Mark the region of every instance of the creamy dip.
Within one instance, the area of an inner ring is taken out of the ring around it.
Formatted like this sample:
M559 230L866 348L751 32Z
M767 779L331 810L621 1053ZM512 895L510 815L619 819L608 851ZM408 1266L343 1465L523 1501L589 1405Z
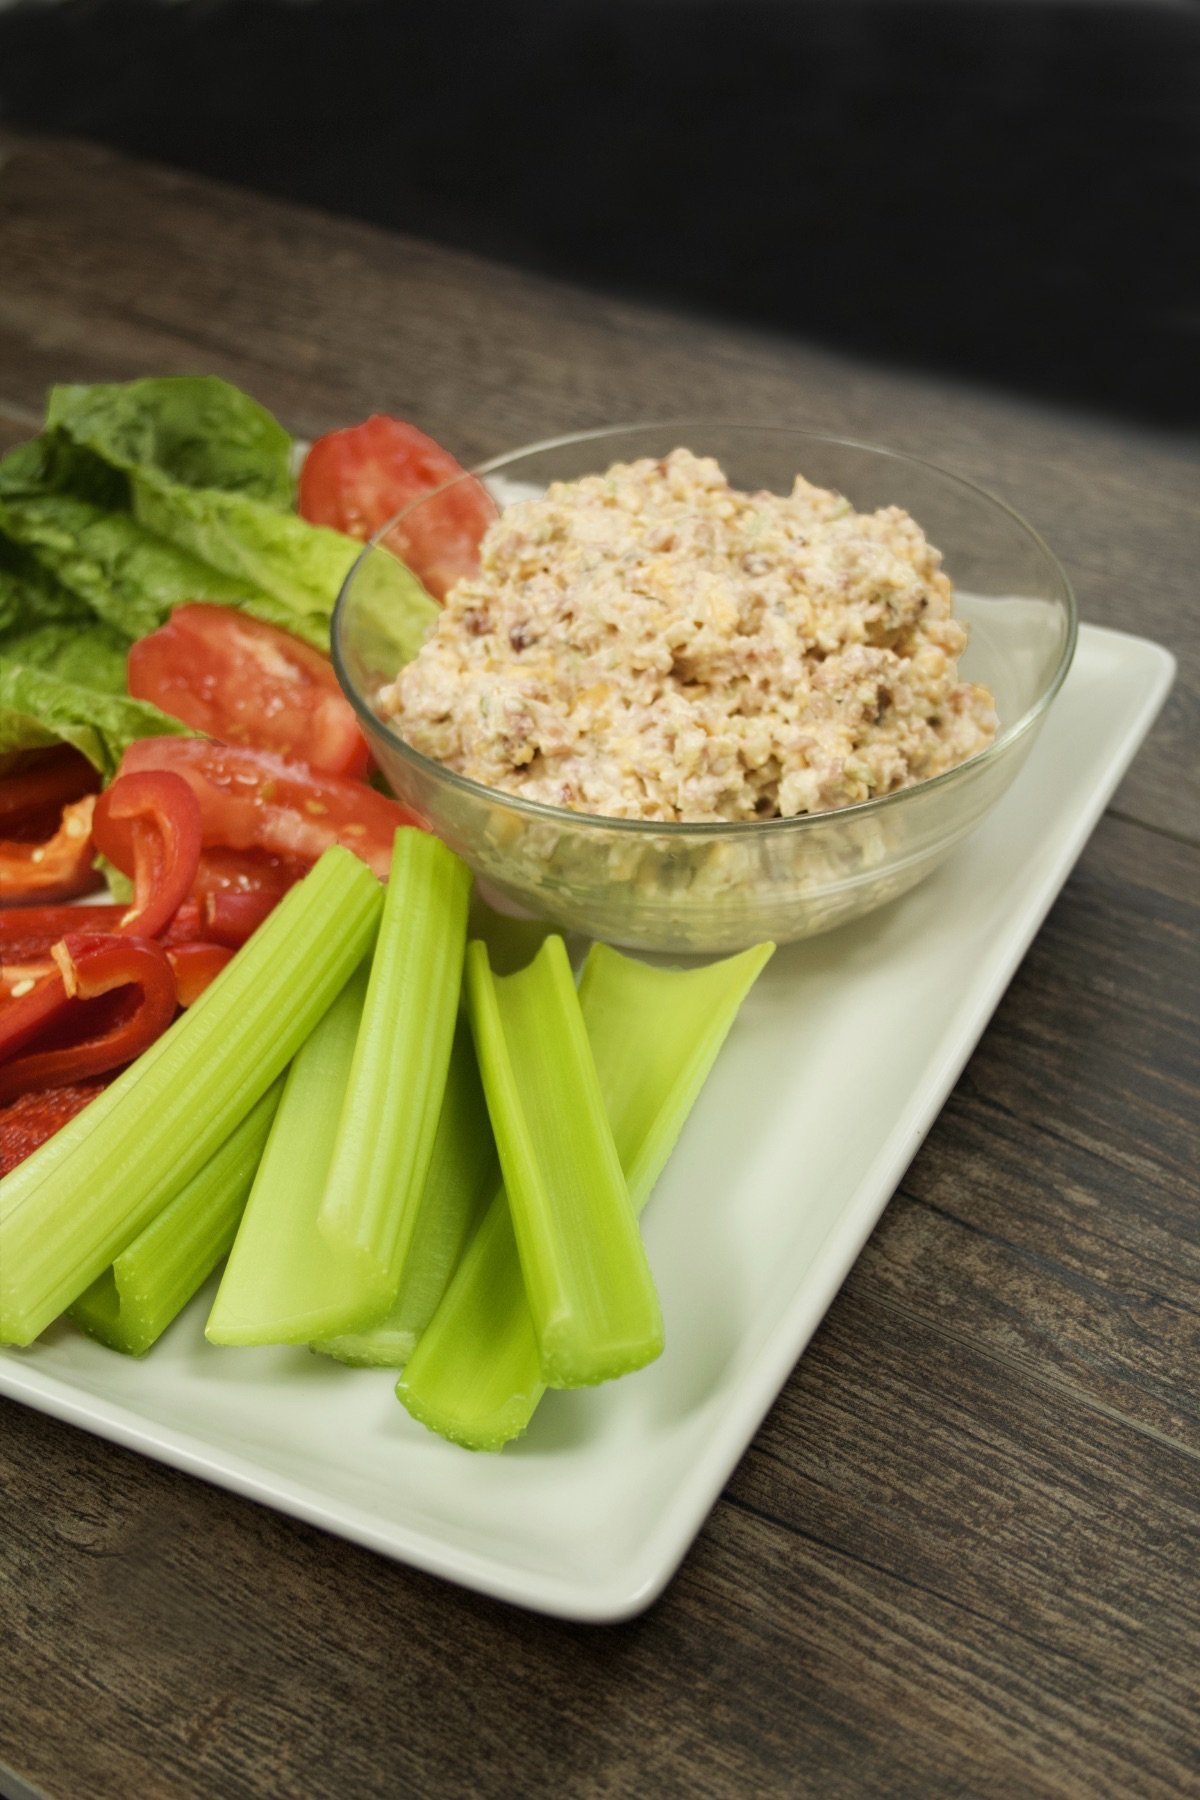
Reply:
M715 461L679 448L666 458L620 465L507 507L482 540L480 574L457 582L424 648L379 697L380 710L418 751L489 787L532 800L610 817L693 822L752 820L840 808L924 781L985 748L996 732L996 713L989 691L957 678L967 632L951 615L952 591L939 556L910 515L895 506L859 515L844 498L797 478L788 496L734 491Z

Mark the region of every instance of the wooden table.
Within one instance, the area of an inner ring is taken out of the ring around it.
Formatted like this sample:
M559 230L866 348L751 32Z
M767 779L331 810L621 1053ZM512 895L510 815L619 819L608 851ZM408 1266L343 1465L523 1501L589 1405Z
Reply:
M665 1596L642 1618L615 1628L569 1627L460 1591L14 1405L0 1408L0 1759L55 1800L174 1796L579 1795L1182 1795L1200 1790L1200 1267L1196 1173L1200 779L1196 749L1200 479L1193 447L609 300L418 243L135 164L85 146L8 140L0 173L0 393L6 441L36 425L48 383L213 370L247 386L296 432L311 435L379 408L414 417L468 460L541 435L625 419L700 412L803 424L891 444L954 466L1007 498L1044 532L1076 581L1084 617L1157 637L1181 657L1176 690L876 1232Z

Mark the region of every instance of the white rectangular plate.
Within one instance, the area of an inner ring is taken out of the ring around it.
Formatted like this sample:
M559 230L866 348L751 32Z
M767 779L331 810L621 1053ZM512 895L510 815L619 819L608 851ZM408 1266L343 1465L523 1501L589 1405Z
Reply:
M497 1457L472 1455L428 1435L396 1403L388 1374L348 1369L300 1349L213 1349L202 1336L212 1288L196 1298L143 1362L124 1360L60 1323L27 1351L0 1351L0 1393L414 1565L513 1602L579 1620L613 1620L641 1611L664 1587L849 1270L938 1111L1171 684L1174 662L1158 645L1105 630L1083 628L1073 669L1019 778L991 817L924 885L859 924L779 952L747 1002L644 1218L645 1235L663 1303L668 1348L655 1366L602 1389L546 1396L526 1437Z

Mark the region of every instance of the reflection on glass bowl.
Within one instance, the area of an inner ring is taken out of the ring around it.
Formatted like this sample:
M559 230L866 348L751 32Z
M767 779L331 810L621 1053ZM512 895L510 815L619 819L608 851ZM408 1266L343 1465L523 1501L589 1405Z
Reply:
M836 811L743 823L690 824L611 819L531 802L483 786L418 753L375 709L375 698L413 651L411 619L395 606L394 560L385 542L395 520L366 548L347 577L335 611L332 636L335 667L393 791L467 861L496 900L614 944L674 953L725 953L768 938L781 943L821 932L867 912L917 884L977 825L1014 779L1069 668L1076 639L1075 603L1063 570L1035 532L1003 503L950 472L897 453L798 430L692 420L587 433L531 446L494 460L462 481L483 484L498 507L542 493L553 480L571 480L641 456L663 457L682 444L716 458L735 488L788 493L796 474L845 495L860 513L895 504L909 512L941 551L970 640L959 666L962 679L987 685L995 697L1000 726L993 744L963 764L916 786ZM402 528L420 527L419 511L444 504L445 489L400 514Z

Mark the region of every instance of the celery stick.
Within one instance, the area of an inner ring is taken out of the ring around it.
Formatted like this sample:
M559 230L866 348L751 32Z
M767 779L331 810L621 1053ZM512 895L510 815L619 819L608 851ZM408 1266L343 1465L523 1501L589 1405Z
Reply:
M370 970L368 960L356 971L298 1052L288 1072L280 1105L206 1327L206 1337L218 1344L306 1343L315 1332L353 1327L378 1316L378 1297L372 1290L364 1293L357 1259L338 1254L317 1231L317 1217L333 1151L341 1105L359 1031Z
M188 1302L230 1248L265 1145L283 1086L282 1078L273 1085L215 1154L67 1311L81 1329L113 1349L135 1357L145 1353Z
M367 993L317 1224L333 1254L359 1264L361 1294L372 1296L376 1319L394 1304L429 1167L446 1080L460 993L471 875L466 866L434 836L411 827L396 833L389 881ZM346 1327L326 1324L308 1335L336 1332Z
M634 1370L662 1353L662 1322L655 1288L616 1148L563 940L550 936L529 966L505 978L492 975L485 945L475 940L468 951L466 988L471 1023L545 1377L554 1386L590 1385Z
M583 971L579 999L634 1210L644 1207L744 998L773 950L769 943L707 966L683 970L657 969L598 944L591 949ZM526 1299L506 1195L500 1190L470 1244L443 1301L407 1365L396 1392L411 1414L435 1431L469 1448L495 1451L525 1430L544 1391L533 1321Z
M372 944L382 903L381 888L363 862L335 845L288 895L194 1005L110 1087L0 1183L0 1342L28 1343L89 1286L223 1143L284 1068Z
M505 975L515 972L530 962L548 936L556 933L556 928L548 921L519 917L500 912L486 901L477 889L473 893L467 933L471 939L482 939L487 947L490 966L496 975Z
M436 1309L467 1243L498 1183L498 1167L492 1133L466 1019L460 1018L455 1035L430 1166L396 1302L386 1317L363 1332L319 1339L312 1348L353 1365L402 1368Z

